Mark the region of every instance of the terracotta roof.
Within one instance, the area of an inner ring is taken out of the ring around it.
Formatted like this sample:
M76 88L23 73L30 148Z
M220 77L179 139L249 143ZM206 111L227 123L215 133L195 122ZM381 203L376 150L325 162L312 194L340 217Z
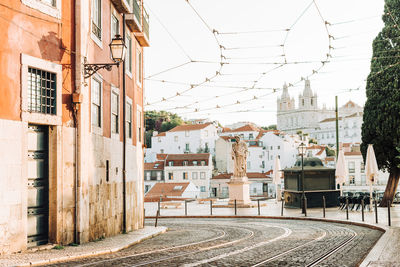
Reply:
M148 163L144 163L144 170L163 170L164 168L164 161L155 161L157 162Z
M363 116L363 112L357 112L355 113L350 115L345 118L358 117L362 117Z
M351 143L342 143L342 146L345 147L350 147Z
M168 196L166 197L173 196L182 196L182 195L190 183L188 182L184 183L156 183L150 190L146 195L146 198L149 198L163 196L163 197Z
M200 153L196 154L168 154L165 160L166 160L166 166L169 166L169 162L173 161L173 166L185 166L182 162L187 161L188 166L201 166L201 161L205 161L205 166L209 166L209 160L210 154L208 153ZM197 161L197 165L194 165L193 161Z
M317 151L316 155L321 155L325 150L325 148L322 148L318 153Z
M314 145L316 144L312 145L308 147L307 146L307 150L320 149L325 149L325 147L320 145Z
M168 131L169 132L187 131L200 130L212 124L213 123L206 123L204 124L187 124L179 125Z
M344 152L344 155L347 156L355 156L362 155L361 152L357 151L355 152Z
M323 160L326 161L335 161L335 158L333 157L327 157Z
M359 105L358 105L352 101L350 100L341 107L343 108L350 108L359 107Z
M248 171L247 176L249 179L260 178L270 178L270 176L269 176L272 172L272 170L271 170L266 173L261 173L249 172ZM222 173L212 177L212 179L230 179L233 174L231 173Z
M226 127L222 127L222 131L223 133L225 132L229 132L232 130L230 128Z
M236 129L230 131L233 132L237 132L252 131L257 131L257 132L261 130L259 128L254 126L250 124L246 124L248 125L245 125Z
M156 155L157 160L165 160L165 158L166 158L168 154L160 154L162 153Z
M320 122L320 123L327 122L335 121L337 119L334 117L332 118L328 118L321 121ZM340 118L339 116L338 120L342 120L341 116Z
M165 136L166 136L166 132L162 132L157 135L156 136L156 137Z

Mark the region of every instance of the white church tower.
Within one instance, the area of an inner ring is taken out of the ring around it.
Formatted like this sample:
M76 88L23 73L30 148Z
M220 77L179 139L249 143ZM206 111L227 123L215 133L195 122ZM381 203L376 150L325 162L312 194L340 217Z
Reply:
M290 98L287 85L286 82L283 86L283 91L281 97L277 99L277 127L278 129L287 127L287 120L288 114L292 113L292 112L295 108L295 102L294 98Z

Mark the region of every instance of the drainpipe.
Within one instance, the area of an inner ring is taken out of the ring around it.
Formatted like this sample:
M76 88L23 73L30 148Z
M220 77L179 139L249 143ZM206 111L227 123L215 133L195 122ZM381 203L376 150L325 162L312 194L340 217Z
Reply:
M123 160L122 164L123 186L123 231L125 234L127 230L126 213L126 123L125 125L126 117L126 85L125 74L126 64L124 59L123 64L123 72L122 70L123 75L122 79L123 99L123 112L122 116L123 120L123 124L122 128L123 134ZM125 13L123 14L123 39L125 43L126 37Z

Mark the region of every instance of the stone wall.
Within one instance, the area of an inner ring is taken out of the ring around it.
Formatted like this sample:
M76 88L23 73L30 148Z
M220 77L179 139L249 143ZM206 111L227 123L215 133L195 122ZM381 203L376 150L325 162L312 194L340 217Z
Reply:
M1 150L0 155L0 254L7 254L11 252L20 251L26 248L27 239L26 232L26 219L27 215L26 206L26 198L27 186L26 177L22 176L23 164L23 160L22 156L25 142L24 143L25 128L22 122L0 119L0 146Z

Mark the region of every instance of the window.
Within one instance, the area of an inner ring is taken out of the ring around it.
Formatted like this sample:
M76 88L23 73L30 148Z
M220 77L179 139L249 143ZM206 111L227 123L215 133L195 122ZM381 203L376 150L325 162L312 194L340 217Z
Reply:
M278 151L280 148L280 146L277 146Z
M200 179L205 179L205 172L200 172Z
M111 39L112 39L117 35L119 34L119 21L117 17L113 14L111 14Z
M198 179L198 172L192 172L192 179Z
M361 175L361 185L366 185L366 175Z
M111 132L114 133L119 133L119 96L116 92L112 91L111 96Z
M137 48L136 55L136 80L139 85L143 84L142 83L142 54L140 50L138 49Z
M53 17L61 19L61 0L34 0L36 1L28 0L21 0L21 2L27 6L28 6L41 12Z
M103 39L101 37L102 33L101 26L101 5L102 1L100 0L93 0L92 3L92 32L99 40Z
M262 168L265 168L265 161L262 161L262 166L261 164Z
M205 144L205 152L209 152L209 148L208 143L207 141Z
M365 172L365 166L363 162L361 162L360 165L360 172L363 173Z
M188 179L188 173L187 172L183 172L183 179L186 180Z
M193 163L193 166L197 166L198 164L198 162L196 161L191 162Z
M354 185L355 183L355 176L354 175L350 175L349 178L349 183L350 185Z
M355 173L355 162L354 161L350 161L348 164L348 167L349 173Z
M206 138L208 135L208 131L206 129L205 134Z
M132 41L131 37L128 34L126 37L126 43L127 49L125 57L126 67L126 71L128 72L128 76L132 76Z
M182 190L183 187L181 186L174 186L173 190Z
M247 161L247 168L250 169L251 169L251 162L249 161Z
M250 133L249 136L249 140L255 139L254 138L254 137L252 133Z
M146 171L146 180L150 180L150 179L151 174L149 170L147 173Z
M188 161L184 160L186 161L183 161L183 166L188 166Z
M161 142L161 138L159 136L158 138L158 142Z
M38 69L28 67L28 111L54 115L56 115L56 101L57 100L56 93L56 74Z
M142 113L139 109L137 112L137 128L138 138L138 142L142 142Z
M185 151L190 151L190 147L189 143L186 143L185 146Z
M202 192L206 192L206 187L204 186L200 186L200 191Z
M101 127L101 100L101 82L99 81L95 78L93 78L92 81L92 89L91 96L92 102L91 109L92 121L92 125L99 127Z
M270 150L273 150L273 146L270 146Z
M185 131L185 136L188 137L189 137L189 131Z
M169 161L168 164L168 166L174 166L174 162L173 161Z
M206 163L203 159L201 162L201 166L206 166Z
M178 142L178 136L174 136L174 141L177 142Z
M157 180L161 180L161 173L159 170L157 173Z
M164 149L160 149L160 153L163 154L164 154Z
M126 108L126 120L127 134L127 138L131 139L132 137L132 105L129 103L127 103Z
M171 172L169 172L168 175L169 180L173 180L173 173Z
M150 190L151 186L152 185L145 185L145 193L146 193Z

